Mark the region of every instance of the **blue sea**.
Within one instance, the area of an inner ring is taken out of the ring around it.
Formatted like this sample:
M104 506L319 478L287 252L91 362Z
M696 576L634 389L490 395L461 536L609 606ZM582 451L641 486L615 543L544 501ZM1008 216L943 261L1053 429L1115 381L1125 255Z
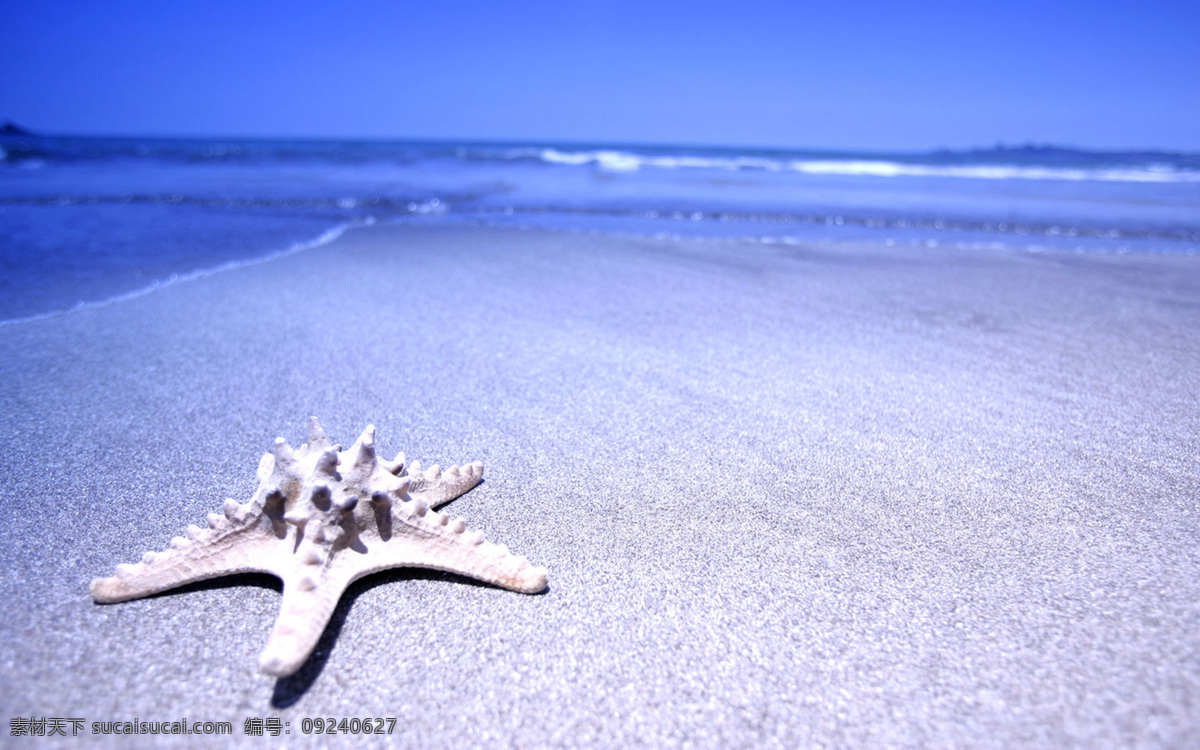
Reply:
M1096 152L1037 146L903 153L541 143L106 138L0 135L0 323L52 315L80 306L104 304L191 278L328 242L350 226L385 222L466 223L637 235L743 239L784 244L857 242L1061 253L1196 253L1200 248L1200 155L1165 152Z

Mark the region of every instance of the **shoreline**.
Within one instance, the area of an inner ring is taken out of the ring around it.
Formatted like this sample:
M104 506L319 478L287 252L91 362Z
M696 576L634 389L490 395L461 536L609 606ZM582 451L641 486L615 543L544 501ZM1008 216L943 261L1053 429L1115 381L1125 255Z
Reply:
M284 249L245 259L226 262L215 266L172 275L164 279L154 281L147 286L94 301L81 301L70 307L11 319L0 319L0 327L48 319L84 310L106 307L160 291L176 284L202 279L213 275L271 261L333 242L348 230L362 226L371 226L373 222L357 223L345 222L332 227L311 240L295 243Z
M1141 249L1073 248L1036 245L1008 246L1000 241L947 241L936 239L836 239L744 234L713 234L655 231L600 230L595 228L512 223L481 218L487 214L465 214L454 217L459 221L424 225L418 217L393 218L380 222L370 215L363 219L338 223L310 240L293 243L286 248L243 259L175 274L166 278L153 280L149 285L97 300L77 302L71 306L10 319L0 319L0 328L57 317L79 311L116 304L160 291L176 284L193 281L217 274L263 263L329 244L349 230L370 227L424 227L454 230L542 233L609 237L619 241L670 241L684 243L719 243L729 245L773 245L796 248L813 247L853 251L864 248L893 248L900 252L909 251L988 253L1058 257L1078 256L1099 258L1132 256L1149 258L1162 257L1195 257L1199 252L1194 249Z
M395 740L408 744L681 744L980 744L1000 746L1179 744L1200 730L1194 699L1200 667L1200 566L1194 498L1200 495L1200 280L1194 256L1043 254L934 248L715 243L490 228L375 225L322 245L114 304L0 329L0 435L10 450L0 475L14 500L0 527L13 566L0 591L14 606L1 620L0 660L8 666L0 701L10 716L83 716L90 722L158 715L240 723L246 716L280 716L297 726L302 716L401 716ZM259 676L255 666L280 604L276 590L260 582L214 583L119 605L93 605L86 582L157 548L230 498L248 498L258 457L278 434L297 444L314 413L335 440L350 442L368 422L377 425L381 452L444 464L483 460L484 483L445 509L550 571L550 592L532 598L439 575L401 571L364 578L340 606L317 658L286 682Z

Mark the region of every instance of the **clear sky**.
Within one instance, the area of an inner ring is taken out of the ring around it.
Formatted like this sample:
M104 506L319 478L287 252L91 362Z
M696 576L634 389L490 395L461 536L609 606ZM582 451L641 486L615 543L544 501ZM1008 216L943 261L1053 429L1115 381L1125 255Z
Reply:
M0 117L49 133L371 137L717 144L870 149L919 149L1033 142L1100 148L1161 148L1200 151L1200 2L1010 1L773 2L766 0L490 2L253 2L0 0Z

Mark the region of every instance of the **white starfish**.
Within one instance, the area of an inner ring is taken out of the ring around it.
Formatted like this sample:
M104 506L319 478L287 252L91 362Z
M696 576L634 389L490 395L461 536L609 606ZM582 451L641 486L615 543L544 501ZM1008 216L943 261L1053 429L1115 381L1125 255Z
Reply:
M480 482L483 468L480 461L442 471L435 465L424 471L416 460L406 467L402 452L392 461L377 461L372 425L347 452L331 444L314 416L309 423L308 442L294 452L283 438L276 439L273 453L264 454L258 469L259 487L247 505L226 499L223 514L208 514L208 530L189 525L185 537L175 537L166 552L147 552L140 563L117 566L115 577L94 579L89 589L96 602L111 603L142 597L201 580L245 572L266 572L283 580L283 598L276 624L259 661L262 672L280 677L294 673L312 652L343 592L353 581L374 572L397 567L420 567L456 573L519 592L536 594L547 586L547 571L495 544L485 542L481 532L465 530L465 523L430 510L464 494Z

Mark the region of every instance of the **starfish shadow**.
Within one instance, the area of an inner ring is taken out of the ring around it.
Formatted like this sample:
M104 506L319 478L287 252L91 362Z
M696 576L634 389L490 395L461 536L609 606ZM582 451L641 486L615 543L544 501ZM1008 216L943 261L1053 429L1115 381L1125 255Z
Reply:
M314 650L298 671L291 676L277 679L270 705L278 709L291 707L315 684L331 654L356 599L361 595L379 586L412 581L437 581L486 589L504 590L498 586L453 573L419 568L396 568L375 573L353 582L344 592ZM250 586L273 591L282 595L283 585L279 577L266 573L240 573L187 584L146 596L147 600L170 597L196 592L222 590ZM539 596L549 592L548 588L532 596Z
M312 653L298 671L287 677L279 678L276 682L271 702L272 708L281 709L292 707L312 687L322 672L333 650L355 600L361 595L378 586L417 580L438 581L487 589L504 590L497 586L453 573L417 568L398 568L378 572L360 579L349 586L343 594L317 644ZM550 591L548 587L534 596L542 595Z
M268 573L236 573L220 577L191 583L172 588L143 597L143 599L149 600L202 591L219 590L249 586L271 590L282 595L283 583L278 577ZM103 603L96 606L108 606Z

